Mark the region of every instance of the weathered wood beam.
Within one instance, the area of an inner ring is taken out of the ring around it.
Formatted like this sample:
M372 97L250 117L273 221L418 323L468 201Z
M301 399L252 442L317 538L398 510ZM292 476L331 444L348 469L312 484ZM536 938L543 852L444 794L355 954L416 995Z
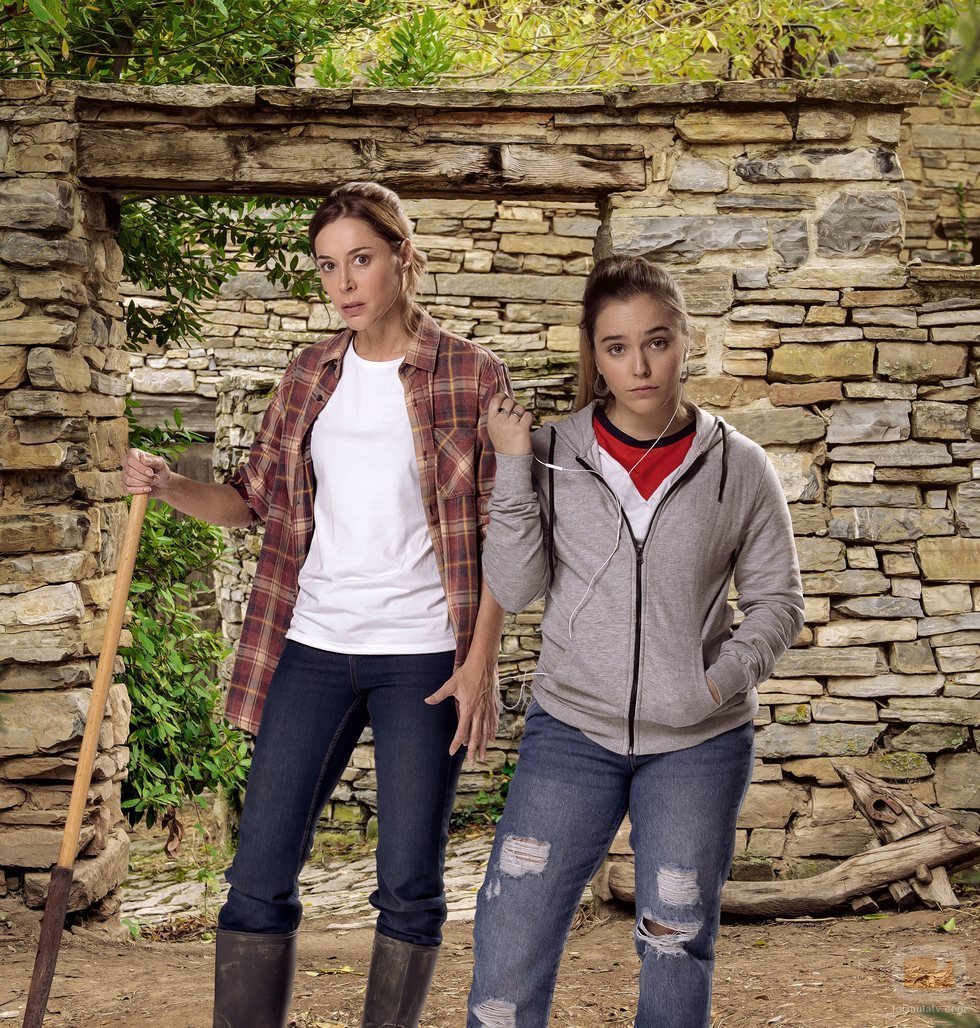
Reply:
M209 129L148 132L85 126L78 140L79 175L88 185L124 189L129 193L205 191L209 193L319 195L345 181L377 178L406 196L451 197L470 195L485 197L597 198L614 191L643 189L647 180L642 148L630 145L542 145L501 142L455 144L423 141L390 142L373 139L342 140L291 135L280 132Z
M722 893L722 911L727 914L752 917L797 916L826 914L846 906L851 898L865 895L885 887L893 881L915 877L917 868L923 865L932 868L948 864L955 865L976 860L980 853L980 836L957 825L923 832L853 856L830 870L808 878L765 882L725 882ZM621 861L610 864L608 887L617 900L636 903L632 861Z
M832 761L833 766L854 798L856 807L867 819L882 842L890 842L911 835L924 829L956 824L955 819L945 811L935 809L919 801L906 790L887 783L865 771L847 764ZM900 910L905 899L913 892L927 905L939 908L961 906L953 890L945 868L937 867L929 874L928 879L918 875L907 882L894 882L888 887Z

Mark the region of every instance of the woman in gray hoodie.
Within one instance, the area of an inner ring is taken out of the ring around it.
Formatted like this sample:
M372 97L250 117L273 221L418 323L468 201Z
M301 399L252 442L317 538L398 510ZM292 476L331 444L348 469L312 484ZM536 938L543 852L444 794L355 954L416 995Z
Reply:
M470 1028L544 1028L547 1024L560 958L576 906L627 811L631 817L637 893L636 948L641 961L637 1028L707 1028L721 889L733 858L736 817L751 778L757 683L765 680L803 625L803 598L789 514L777 477L764 451L720 419L683 400L690 332L683 296L668 273L641 258L612 257L599 262L587 281L583 302L579 391L573 415L531 433L531 415L503 393L493 399L487 420L498 463L482 565L491 591L502 607L515 612L545 594L541 649L518 764L478 902L475 930L475 969L467 1023ZM733 575L743 620L735 628L728 593Z

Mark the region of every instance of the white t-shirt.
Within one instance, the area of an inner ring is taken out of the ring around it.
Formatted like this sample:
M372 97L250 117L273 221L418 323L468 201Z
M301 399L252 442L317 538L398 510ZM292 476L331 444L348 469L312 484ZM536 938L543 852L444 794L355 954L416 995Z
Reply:
M666 477L648 499L644 498L633 482L628 470L613 456L606 452L599 443L594 444L599 452L599 469L607 484L619 500L634 536L639 540L645 539L657 508L680 472L682 467L677 468Z
M286 637L320 649L352 654L430 653L455 649L455 638L425 516L411 427L399 370L402 360L375 362L359 357L351 344L346 351L340 381L312 427L311 454L315 476L314 532L309 552L298 577L299 591Z

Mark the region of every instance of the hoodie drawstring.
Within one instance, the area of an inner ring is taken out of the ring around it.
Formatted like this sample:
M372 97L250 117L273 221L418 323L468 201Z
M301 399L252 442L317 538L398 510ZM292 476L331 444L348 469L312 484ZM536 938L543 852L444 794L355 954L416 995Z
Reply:
M549 533L549 568L553 579L556 565L555 548L555 497L554 476L555 464L556 430L552 424L548 459L549 469L549 511L548 515Z
M727 441L727 433L725 421L719 421L722 437L722 465L717 500L720 504L723 499L724 491L727 479L728 464Z

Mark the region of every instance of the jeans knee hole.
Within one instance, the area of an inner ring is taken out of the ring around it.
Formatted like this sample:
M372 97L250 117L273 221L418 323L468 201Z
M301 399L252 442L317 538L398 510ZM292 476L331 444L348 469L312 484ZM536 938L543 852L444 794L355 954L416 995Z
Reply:
M505 1000L492 998L484 1001L471 1009L481 1028L516 1028L516 1004Z
M543 874L550 856L551 843L532 838L507 835L501 847L499 862L500 872L513 878Z

